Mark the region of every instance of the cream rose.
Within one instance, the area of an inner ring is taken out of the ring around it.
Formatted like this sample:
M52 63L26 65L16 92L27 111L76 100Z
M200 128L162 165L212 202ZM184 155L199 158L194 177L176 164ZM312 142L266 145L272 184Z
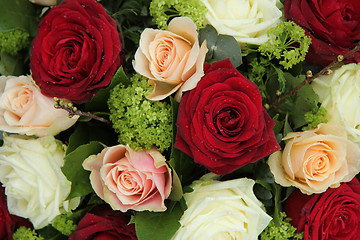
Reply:
M111 147L105 148L102 152L97 155L93 155L87 158L83 163L84 169L91 171L90 178L91 184L96 194L106 202L110 204L113 209L125 212L130 209L140 211L146 210L155 211L165 211L166 209L164 202L169 196L172 188L172 177L170 168L167 166L165 158L158 151L154 149L147 151L144 150L137 152L127 146L118 145Z
M68 202L64 202L70 191L71 184L66 178L61 171L61 167L63 166L65 153L63 144L55 139L52 135L36 139L30 137L18 135L4 135L4 144L0 149L0 181L5 187L5 191L7 198L7 203L10 213L16 215L26 218L29 218L36 229L42 228L51 222L56 216L60 214L60 209L68 206Z
M179 102L181 98L182 92L194 89L203 75L203 66L207 49L205 41L199 46L197 29L193 21L187 17L179 17L174 19L169 23L167 31L161 30L157 30L146 28L141 35L139 47L136 52L133 64L135 71L149 79L149 83L154 86L153 91L149 94L148 98L152 100L161 100L177 91L175 98Z
M268 30L276 25L282 15L282 11L278 8L281 7L281 3L277 0L202 0L208 11L205 17L207 22L211 25L221 34L233 36L240 44L248 43L253 44L261 44L268 40L267 33Z
M70 118L68 112L62 109L54 109L55 102L52 98L44 96L40 91L40 90L34 83L31 76L22 76L18 77L8 76L9 77L0 76L0 130L11 133L15 133L40 136L51 135L55 135L75 124L79 116L74 116Z
M262 204L255 196L253 192L254 180L245 178L232 180L221 182L213 179L215 174L208 174L199 180L194 182L191 186L194 190L184 195L188 207L181 218L180 221L181 226L171 240L187 240L194 239L198 240L219 239L258 239L258 235L262 232L269 223L271 218L263 209Z
M56 5L57 0L28 0L32 3L45 6L51 6Z
M360 144L360 77L360 63L354 64L347 64L334 70L332 74L328 75L323 75L313 80L311 85L314 91L319 95L319 99L323 106L327 111L327 119L330 121L338 122L345 126L345 128L350 140Z
M349 182L360 170L360 151L359 147L348 139L342 126L333 124L320 124L317 129L300 132L289 133L283 140L289 140L284 149L282 154L280 151L270 155L268 163L277 183L285 187L292 186L299 188L305 194L321 193L326 191L330 187L338 187L341 182Z

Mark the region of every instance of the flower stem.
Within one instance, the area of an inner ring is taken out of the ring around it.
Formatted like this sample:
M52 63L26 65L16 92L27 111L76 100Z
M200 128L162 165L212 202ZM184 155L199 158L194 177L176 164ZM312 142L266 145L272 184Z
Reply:
M294 95L298 90L307 84L312 82L315 79L321 75L326 74L331 68L335 66L354 53L360 50L360 43L358 43L355 47L343 55L338 55L336 59L334 60L320 71L316 74L312 76L307 76L305 80L293 89L285 94L283 94L278 97L271 102L269 103L269 107L272 108L280 101L286 98L286 97Z
M69 117L71 117L75 115L90 117L91 118L109 125L111 125L111 123L110 121L106 119L95 115L89 112L84 112L80 110L78 110L76 106L75 108L72 103L67 103L67 104L55 97L54 98L55 103L54 107L58 109L62 109L66 110L69 114Z

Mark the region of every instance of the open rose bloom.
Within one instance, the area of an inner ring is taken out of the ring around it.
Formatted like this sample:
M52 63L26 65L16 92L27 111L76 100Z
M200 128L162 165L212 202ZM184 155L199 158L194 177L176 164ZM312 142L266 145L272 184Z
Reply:
M194 181L191 187L193 191L185 194L184 196L188 208L184 213L180 220L181 226L171 240L181 240L190 239L203 240L216 239L220 240L231 239L241 239L256 240L260 234L270 222L271 218L263 209L263 205L256 197L253 191L254 180L245 178L222 181L213 180L216 175L211 173L203 176L200 180Z
M155 211L165 211L166 207L163 201L168 198L170 194L172 186L172 177L170 168L167 166L165 158L157 150L141 151L137 152L126 146L118 145L111 147L105 148L100 154L91 156L84 161L83 165L84 169L91 171L90 178L91 184L97 195L105 201L110 204L113 209L125 212L129 209L140 211L146 210Z
M294 22L300 26L305 30L307 35L311 37L312 43L310 46L309 51L306 57L306 61L315 65L326 66L332 61L336 59L337 55L342 55L357 45L360 40L360 30L359 26L360 22L360 1L356 0L329 0L325 1L321 0L286 0L284 3L284 14L286 18ZM346 62L360 62L360 52L358 51L343 60Z
M297 232L304 232L303 240L355 240L359 239L360 229L360 185L357 179L355 178L349 182L343 183L337 188L331 188L321 194L305 195L297 190L293 191L285 203L285 212L292 220L291 224L297 228Z
M345 64L338 68L333 68L333 73L329 75L322 75L312 81L311 86L315 92L319 96L319 100L322 104L321 106L327 110L327 119L330 121L335 121L341 123L345 128L350 140L358 144L360 143L360 107L359 109L360 101L359 94L360 96L360 63L352 63L350 64Z
M122 63L121 46L120 38L115 20L108 15L102 5L94 0L64 0L58 5L51 8L43 17L38 25L37 34L33 40L30 61L30 66L33 77L36 83L41 89L42 93L48 96L62 98L70 100L75 103L84 103L89 101L100 89L108 86L112 79L116 71Z
M277 22L279 22L282 13L280 9L281 3L277 0L201 0L207 8L206 21L210 24L221 34L233 36L239 43L243 44L247 43L252 44L261 44L268 40L267 30L275 26Z
M0 76L0 130L11 133L15 133L40 136L51 135L55 135L69 128L74 124L75 124L79 116L69 117L67 110L59 109L54 108L55 102L51 97L44 96L35 84L30 76L22 76L18 77L8 76L9 77Z
M136 52L133 64L135 71L148 78L150 84L155 86L148 98L152 100L161 100L175 92L178 91L175 97L176 101L180 101L182 92L190 90L196 87L197 83L203 75L203 66L207 49L205 41L199 46L197 29L193 21L187 17L179 17L174 19L169 23L167 31L146 28L141 35L139 48Z
M4 134L4 144L0 149L0 181L5 188L5 193L7 197L7 204L10 213L21 217L28 218L36 229L42 228L49 224L52 220L64 210L68 210L77 207L79 199L70 200L70 202L65 200L70 192L71 184L61 170L64 164L65 146L59 141L52 136L48 136L37 138L13 134L8 136Z
M338 187L341 182L348 182L360 171L360 151L359 147L347 139L345 130L340 125L330 124L320 124L317 129L301 132L289 133L283 140L289 140L284 149L282 154L280 151L270 155L268 163L277 183L285 187L292 186L299 188L304 194L320 193L324 192L330 187Z

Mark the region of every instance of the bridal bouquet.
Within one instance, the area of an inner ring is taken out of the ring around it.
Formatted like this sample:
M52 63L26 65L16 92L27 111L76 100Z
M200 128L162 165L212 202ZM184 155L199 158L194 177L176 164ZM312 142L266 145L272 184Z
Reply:
M240 239L282 240L289 239L357 239L360 232L360 185L357 179L360 169L360 2L353 0L215 0L0 0L0 130L2 134L0 152L0 239L29 240L39 239L54 240L127 239L131 240Z

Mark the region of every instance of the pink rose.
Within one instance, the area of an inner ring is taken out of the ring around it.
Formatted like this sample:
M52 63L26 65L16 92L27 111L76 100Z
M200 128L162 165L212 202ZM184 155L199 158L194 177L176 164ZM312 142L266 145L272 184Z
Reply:
M150 29L150 28L145 29L141 35L139 47L136 52L133 64L135 71L149 79L149 83L155 87L148 97L150 100L161 100L177 91L175 100L180 101L182 92L194 89L203 75L203 66L207 49L205 41L200 47L198 40L198 35L196 26L190 18L186 17L179 17L174 19L169 23L167 31Z
M79 116L74 116L70 118L68 113L66 110L54 108L55 102L51 97L44 96L34 82L31 76L22 76L18 77L8 76L9 77L0 76L0 130L5 132L39 136L39 137L47 135L56 135L62 131L68 129L74 124L75 124Z
M84 169L91 171L90 178L91 184L97 195L105 201L110 204L113 209L124 212L130 209L141 211L145 210L156 211L165 211L166 207L163 201L168 198L170 194L172 185L172 177L170 168L166 165L166 160L158 151L154 149L146 151L145 150L137 152L128 146L120 145L105 148L102 152L97 155L93 155L87 158L83 164Z

